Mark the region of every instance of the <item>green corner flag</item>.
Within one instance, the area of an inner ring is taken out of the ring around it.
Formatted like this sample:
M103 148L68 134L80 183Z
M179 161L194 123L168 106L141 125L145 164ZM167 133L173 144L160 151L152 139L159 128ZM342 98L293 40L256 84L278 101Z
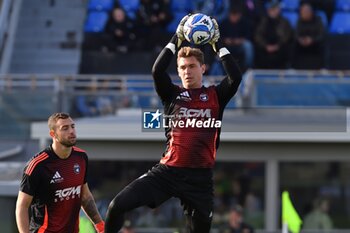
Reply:
M289 196L289 193L286 191L285 190L282 194L282 220L283 224L287 223L288 227L289 230L293 233L299 233L302 222L298 214L294 208Z

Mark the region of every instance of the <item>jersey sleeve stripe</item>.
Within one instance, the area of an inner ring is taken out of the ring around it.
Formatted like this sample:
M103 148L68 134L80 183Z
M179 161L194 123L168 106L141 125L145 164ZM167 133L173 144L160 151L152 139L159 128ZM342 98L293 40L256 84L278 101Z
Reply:
M48 226L48 216L47 207L45 204L45 213L43 225L39 228L38 233L44 233L46 230Z
M45 152L42 153L32 159L29 163L27 169L29 169L35 162L36 161L40 159L46 155L48 154Z
M78 147L74 146L73 145L73 149L78 152L82 152L86 153L86 151Z
M29 164L25 172L27 175L31 175L31 174L38 163L39 163L44 160L48 158L48 157L47 153L44 153L40 155L32 160Z
M32 170L33 167L37 162L38 161L45 157L46 155L47 157L47 153L46 152L42 152L44 153L38 155L38 156L34 158L30 161L28 166L27 167L26 172Z

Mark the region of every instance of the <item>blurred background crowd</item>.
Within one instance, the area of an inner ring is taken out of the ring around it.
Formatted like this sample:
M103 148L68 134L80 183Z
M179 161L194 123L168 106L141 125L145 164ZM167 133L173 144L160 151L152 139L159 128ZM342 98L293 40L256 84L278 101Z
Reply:
M85 27L85 37L84 50L99 50L107 52L127 53L129 51L150 51L159 52L173 34L181 18L187 14L200 12L212 16L219 22L222 38L224 43L239 61L243 70L250 68L265 69L282 69L286 68L305 69L318 69L325 68L329 65L327 61L328 56L326 36L330 33L343 33L346 29L338 18L349 14L347 4L338 4L336 0L303 0L299 1L295 0L206 0L183 1L167 0L133 0L129 1L115 0L112 5L100 6L94 6L93 0L89 7L89 13ZM208 52L208 73L214 75L221 75L223 71L213 55Z

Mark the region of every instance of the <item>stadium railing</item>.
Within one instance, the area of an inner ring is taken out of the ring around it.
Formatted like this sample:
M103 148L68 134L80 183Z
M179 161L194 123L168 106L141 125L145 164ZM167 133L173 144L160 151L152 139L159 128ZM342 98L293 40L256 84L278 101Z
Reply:
M58 98L68 96L72 97L83 94L91 94L89 87L93 81L96 88L95 95L103 94L112 95L126 95L143 97L146 96L156 97L156 93L154 89L153 81L150 75L68 75L46 74L29 75L27 74L9 74L7 75L0 75L0 90L4 93L12 93L28 91L39 94L46 90L57 98L57 110L69 110L69 103L64 103L65 98ZM350 84L350 71L330 71L326 70L314 71L278 70L248 70L243 76L243 80L238 93L238 98L248 98L253 99L249 106L254 106L258 105L256 89L258 84L263 83L280 84L291 85L296 83L301 86L304 84L336 84L345 85ZM203 79L204 85L217 84L223 77L208 76ZM179 78L173 75L173 80L175 84L180 84ZM134 107L153 107L146 102L145 105L133 106ZM333 95L337 95L340 89L333 90Z
M248 108L253 107L329 107L346 106L350 105L350 71L335 71L323 70L313 71L279 70L249 70L244 76L243 81L240 87L240 99L241 103L239 106Z
M161 108L161 103L154 89L153 81L150 75L58 75L50 74L44 75L10 74L8 75L0 75L0 117L3 122L9 122L0 125L0 132L8 132L7 136L12 135L16 137L20 135L27 137L29 133L29 122L44 120L53 112L58 111L73 112L75 108L74 101L78 95L104 95L113 96L117 103L117 109L122 108ZM244 74L242 83L237 94L226 107L230 109L239 108L266 107L333 107L350 105L350 71L330 71L326 70L318 71L273 70L250 70ZM217 84L223 77L205 77L203 80L206 85ZM173 75L173 82L180 84L179 78ZM94 91L88 90L93 82L96 87Z
M148 75L64 75L36 75L13 74L9 75L4 75L0 76L0 90L2 90L4 94L9 93L28 91L39 94L47 91L57 98L57 110L69 111L70 107L71 107L69 101L77 95L87 95L92 93L89 88L92 83L96 86L96 90L93 94L96 95L112 95L116 96L127 95L131 97L138 97L139 101L130 107L152 107L151 98L152 97L156 97L156 93L154 89L152 78ZM209 77L204 80L205 84L209 85L213 83L218 83L221 77ZM181 84L178 78L173 76L174 83ZM148 98L148 102L144 100Z

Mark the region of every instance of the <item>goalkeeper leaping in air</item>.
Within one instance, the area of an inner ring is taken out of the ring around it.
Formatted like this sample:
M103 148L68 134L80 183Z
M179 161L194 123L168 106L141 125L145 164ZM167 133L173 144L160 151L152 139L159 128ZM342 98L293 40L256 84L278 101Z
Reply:
M187 233L209 233L211 226L213 206L213 188L212 171L215 161L216 151L219 144L220 126L206 128L200 127L178 127L172 126L166 129L167 142L165 151L159 163L146 173L125 187L112 201L109 206L106 218L105 233L117 233L123 225L124 213L141 206L157 207L170 198L175 197L180 199L187 219ZM185 16L179 24L175 34L159 55L154 64L152 72L156 91L164 106L164 115L175 117L171 120L192 119L201 120L212 119L221 120L226 105L236 92L241 81L241 72L229 51L221 43L218 25L214 18L215 31L214 35L209 43L220 58L227 75L217 86L203 87L202 80L205 69L203 54L198 48L180 47L184 39L183 26L189 16ZM167 70L170 63L177 51L177 69L182 82L182 87L173 84ZM194 124L197 126L202 124Z

